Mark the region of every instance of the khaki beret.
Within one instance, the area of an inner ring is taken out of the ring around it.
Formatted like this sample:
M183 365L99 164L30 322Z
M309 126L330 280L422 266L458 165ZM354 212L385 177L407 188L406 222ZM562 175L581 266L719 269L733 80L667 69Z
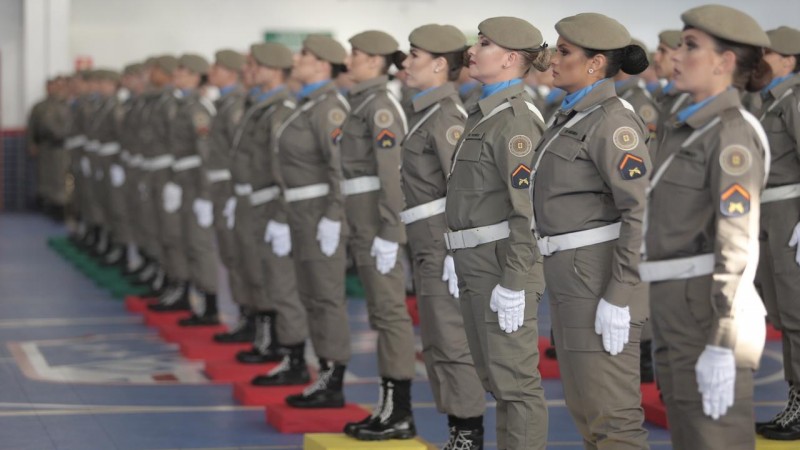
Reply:
M271 68L282 69L287 69L292 67L293 63L293 56L291 50L286 46L282 44L274 42L269 42L265 43L259 43L251 45L250 50L253 57L260 65Z
M369 30L361 33L357 34L350 38L349 42L353 48L360 50L371 55L391 55L399 49L399 44L394 38L385 32L374 30Z
M153 67L158 67L163 71L168 74L172 74L178 66L178 59L173 56L167 55L157 57L153 63Z
M141 74L144 70L144 64L140 63L133 63L124 67L123 72L124 75L134 75Z
M92 78L99 81L106 81L119 82L120 78L119 72L113 70L107 69L97 69L92 72Z
M715 37L736 43L760 47L769 47L770 43L769 37L753 18L739 10L727 6L717 5L705 5L688 10L681 15L681 19L687 26L695 28Z
M315 35L313 34L306 37L306 38L303 42L303 46L318 58L325 61L335 64L344 64L347 53L345 48L337 41L327 36L321 35Z
M450 25L428 24L417 28L412 31L409 36L409 41L411 45L431 53L439 54L463 51L466 45L466 38L462 32L455 27Z
M247 58L242 54L236 51L228 49L223 49L215 53L215 64L236 72L241 71Z
M155 63L157 59L157 57L155 57L151 56L151 57L146 58L143 64L144 64L144 66L148 68L149 68L156 64Z
M554 26L559 35L571 43L583 48L602 51L620 49L632 44L631 38L627 29L620 23L614 19L599 13L581 13L561 20Z
M511 50L531 49L540 47L543 43L543 39L541 31L525 20L513 17L494 17L482 21L478 26L479 32L486 37L498 45Z
M179 58L178 62L180 66L193 72L197 74L203 75L208 73L209 68L209 64L207 60L203 57L199 55L195 54L184 54Z
M770 40L770 45L768 48L773 51L783 55L796 55L800 54L800 30L784 26L766 32Z
M671 49L677 49L681 41L681 30L665 30L658 34L660 44L662 43Z

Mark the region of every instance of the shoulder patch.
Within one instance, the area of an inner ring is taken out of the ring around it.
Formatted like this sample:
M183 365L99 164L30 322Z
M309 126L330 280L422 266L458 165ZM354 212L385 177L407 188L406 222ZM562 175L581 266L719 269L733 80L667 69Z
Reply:
M381 108L376 111L374 115L374 121L377 127L382 128L387 128L391 126L394 122L394 114L390 110L385 108Z
M209 132L211 120L209 115L205 114L199 111L193 114L192 120L196 131L199 136L207 136Z
M333 125L338 127L343 124L347 116L344 110L337 107L332 109L328 113L328 121Z
M515 135L509 140L508 147L511 154L517 157L524 157L528 155L532 151L533 147L532 142L530 138L524 135Z
M342 130L340 127L336 127L330 134L332 143L336 145L340 143L342 138Z
M448 142L452 145L456 145L458 141L461 137L464 131L464 127L460 125L453 125L447 129L446 134L446 138Z
M740 145L731 145L724 148L720 153L719 162L722 169L726 174L736 176L744 174L752 165L752 158L750 152L744 147Z
M641 106L639 113L640 117L642 118L644 122L649 123L655 122L658 118L658 113L652 105L648 103Z
M746 215L750 209L750 195L748 191L738 183L734 183L723 192L720 198L720 211L723 216L733 218Z
M623 180L632 180L637 179L643 176L647 173L646 165L642 159L632 154L625 154L620 161L618 167Z
M396 142L396 137L394 133L387 129L383 129L377 134L376 142L379 148L389 149L394 147Z
M613 141L616 147L624 151L630 151L637 147L639 143L639 136L633 128L627 126L623 126L616 129L613 134Z
M511 174L511 184L513 188L518 189L527 189L530 187L530 183L531 169L527 166L523 164L519 164L515 170Z

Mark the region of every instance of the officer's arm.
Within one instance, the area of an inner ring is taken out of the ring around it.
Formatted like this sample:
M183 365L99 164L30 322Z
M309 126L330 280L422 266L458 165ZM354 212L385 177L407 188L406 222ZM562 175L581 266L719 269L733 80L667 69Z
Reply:
M281 108L275 115L270 122L270 128L269 139L267 147L266 156L269 160L269 168L272 178L277 186L285 191L286 185L280 170L280 163L277 131L294 110L289 108ZM288 207L285 199L282 194L274 201L276 206L273 210L270 219L274 220L281 223L288 223Z
M198 156L207 155L210 153L210 143L209 134L211 123L213 117L212 113L201 104L198 103L192 118L192 125L194 132L195 142L195 146ZM198 198L209 198L209 193L210 183L205 175L196 177L198 185Z
M341 164L341 152L339 144L342 125L347 116L349 107L340 100L326 100L324 104L316 108L313 120L312 129L317 145L321 149L323 158L327 161L328 183L331 189L327 196L325 217L334 221L342 221L344 216L343 211L344 198L341 192L341 183L343 179Z
M493 156L500 179L504 181L511 208L507 218L510 230L509 241L509 249L503 267L503 274L500 281L502 287L516 291L524 290L534 262L534 241L531 225L533 215L530 188L530 178L534 155L533 147L541 137L544 127L543 123L528 113L526 108L526 113L516 116L508 115L508 122L492 140L483 144L490 146L490 151Z
M620 307L628 306L634 299L634 286L640 282L638 271L642 238L642 222L646 200L646 190L649 185L650 172L652 167L646 143L646 129L641 120L631 114L624 113L614 116L608 115L593 134L589 152L601 176L611 192L614 203L620 214L620 234L612 255L611 270L611 278L603 295L606 301Z
M378 233L378 237L393 242L404 243L406 238L404 226L399 217L399 213L403 210L404 202L401 186L400 166L401 162L401 148L400 144L406 133L403 111L385 96L374 100L367 121L370 127L377 168L377 175L380 179L381 187L379 194L379 214L381 218L381 227Z
M789 98L785 100L782 106L782 119L783 119L788 133L793 139L795 146L795 150L800 157L800 93L796 93Z
M752 276L743 278L745 271L754 273L759 251L758 235L760 211L760 195L764 174L763 150L754 135L751 128L744 123L724 124L720 134L720 141L709 159L711 195L717 205L714 217L716 232L714 247L715 260L711 296L711 301L714 317L707 344L729 348L733 348L736 340L733 306L734 300L742 282L752 283Z
M464 131L464 125L466 118L459 113L453 106L452 110L444 111L436 114L434 126L431 128L434 133L428 137L433 141L433 146L436 152L442 168L445 179L450 172L451 165L456 144Z

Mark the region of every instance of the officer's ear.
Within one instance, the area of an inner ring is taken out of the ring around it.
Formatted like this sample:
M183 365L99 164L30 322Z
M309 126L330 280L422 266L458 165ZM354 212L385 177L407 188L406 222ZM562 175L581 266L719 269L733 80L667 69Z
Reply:
M505 57L502 68L506 69L510 67L516 67L518 63L520 56L518 52L510 50L506 52Z
M589 73L605 74L606 70L608 61L604 53L596 53L593 57L589 59L588 69L590 69L593 71Z

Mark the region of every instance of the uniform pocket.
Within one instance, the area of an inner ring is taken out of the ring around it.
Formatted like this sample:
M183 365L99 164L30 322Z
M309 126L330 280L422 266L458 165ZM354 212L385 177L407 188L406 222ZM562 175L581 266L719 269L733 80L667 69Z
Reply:
M425 148L426 143L427 139L427 132L423 131L416 131L413 135L409 136L407 140L403 144L403 149L407 151L417 155L422 154Z
M457 190L470 191L476 191L483 190L484 186L484 178L481 165L481 161L483 144L483 140L476 138L466 138L463 142L462 146L458 151L456 165L453 178L453 188Z
M672 163L663 176L663 181L676 185L695 190L703 189L706 185L706 177L705 158L701 155L694 153L685 153L681 152L676 155Z
M581 152L583 146L583 142L567 136L561 135L547 148L547 152L552 153L557 156L571 162L575 160Z
M355 117L350 117L345 123L342 128L343 133L356 137L363 137L370 136L370 132L369 128L365 122L361 118Z
M713 313L711 303L711 288L712 278L709 276L690 278L686 283L686 288L685 295L688 313L695 319L700 329L709 329Z

